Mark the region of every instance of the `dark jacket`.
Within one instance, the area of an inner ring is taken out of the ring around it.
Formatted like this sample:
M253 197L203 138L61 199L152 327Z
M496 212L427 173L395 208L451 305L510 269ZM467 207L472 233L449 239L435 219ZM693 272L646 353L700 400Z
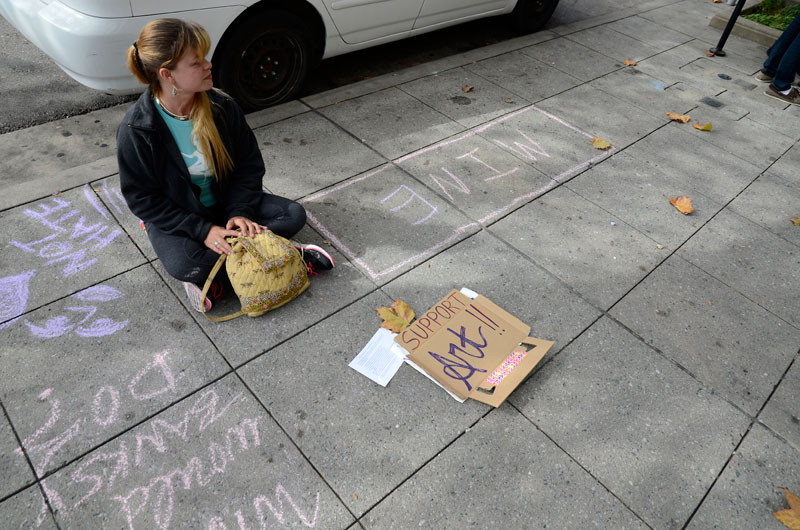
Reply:
M218 204L211 208L204 207L199 200L200 189L191 182L187 167L165 122L156 109L149 87L126 114L117 131L117 153L121 191L131 211L147 225L151 225L168 234L183 235L198 241L204 240L213 224L223 225L233 216L243 216L252 220L261 197L264 163L255 137L238 105L231 99L212 90L208 92L216 124L225 145L233 161L234 168L221 185L214 183L212 189Z

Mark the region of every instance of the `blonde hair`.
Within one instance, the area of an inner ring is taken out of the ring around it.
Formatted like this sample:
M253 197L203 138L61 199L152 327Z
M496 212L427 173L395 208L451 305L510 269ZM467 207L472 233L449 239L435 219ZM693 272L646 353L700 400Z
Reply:
M151 20L141 31L135 43L127 51L127 64L129 69L141 83L148 85L155 96L160 98L161 86L159 79L159 72L162 67L172 70L190 48L194 49L198 55L198 60L202 61L210 49L210 37L204 28L198 24L173 18ZM212 162L215 176L218 182L224 179L233 169L233 162L224 144L214 121L211 102L206 92L196 94L190 117L193 121L193 135L197 140L199 148L207 160Z

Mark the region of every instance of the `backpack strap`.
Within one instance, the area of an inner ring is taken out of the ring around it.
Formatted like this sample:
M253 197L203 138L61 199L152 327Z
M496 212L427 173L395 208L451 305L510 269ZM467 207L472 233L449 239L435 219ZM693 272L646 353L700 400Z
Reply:
M204 304L208 291L213 280L227 258L227 254L222 253L218 260L210 272L208 277L204 285L201 296L201 304ZM245 313L241 310L237 312L223 317L212 317L204 312L202 314L212 321L217 322L221 322L237 318Z

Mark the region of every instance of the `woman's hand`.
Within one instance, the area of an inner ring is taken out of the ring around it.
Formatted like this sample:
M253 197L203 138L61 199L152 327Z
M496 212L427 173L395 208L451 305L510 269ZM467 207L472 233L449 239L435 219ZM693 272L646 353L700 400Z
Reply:
M241 235L240 231L233 230L216 225L212 225L204 241L205 246L213 250L218 254L231 254L232 249L226 240L227 237L237 237Z
M267 227L258 224L242 216L237 216L228 220L225 229L230 230L237 228L241 229L241 235L252 237L268 229Z

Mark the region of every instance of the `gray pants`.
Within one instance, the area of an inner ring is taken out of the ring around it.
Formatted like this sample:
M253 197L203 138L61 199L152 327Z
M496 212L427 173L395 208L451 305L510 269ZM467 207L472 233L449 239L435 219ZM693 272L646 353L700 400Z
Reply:
M192 282L202 286L212 268L219 258L218 254L204 245L203 241L198 241L185 236L167 234L148 224L146 230L151 243L158 257L169 274L180 281ZM264 193L257 213L253 221L268 227L274 233L286 238L291 238L305 225L306 213L302 205L289 199ZM226 225L227 219L221 218L210 220L215 224L222 226Z

